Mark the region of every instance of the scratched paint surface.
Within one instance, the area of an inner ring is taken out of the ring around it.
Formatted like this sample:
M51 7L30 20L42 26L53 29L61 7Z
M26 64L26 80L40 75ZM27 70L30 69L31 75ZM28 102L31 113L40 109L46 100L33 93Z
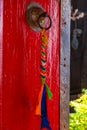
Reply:
M3 94L2 119L2 130L40 130L40 125L41 121L40 117L35 115L35 109L38 102L38 94L41 86L40 75L40 34L35 32L31 30L29 26L27 25L25 15L26 8L31 1L32 3L32 0L4 0L4 13L3 46L3 87L2 85L3 90ZM53 97L52 101L47 100L48 108L48 115L52 129L53 130L59 130L59 5L57 0L37 0L34 2L37 2L42 5L45 10L49 13L51 17L53 22L52 27L48 32L49 38L49 44L47 50L47 83L50 87L53 93Z
M0 130L2 129L2 46L3 42L2 44L3 40L3 0L0 0Z

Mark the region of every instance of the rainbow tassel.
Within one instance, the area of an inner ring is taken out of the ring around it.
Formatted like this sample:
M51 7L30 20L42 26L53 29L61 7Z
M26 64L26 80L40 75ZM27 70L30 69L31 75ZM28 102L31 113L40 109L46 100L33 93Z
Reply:
M41 35L42 42L41 47L41 60L40 73L42 85L41 88L39 95L38 104L36 108L36 115L40 115L42 119L41 128L41 129L46 128L49 130L52 130L50 126L50 124L48 120L47 111L47 109L46 98L48 94L48 98L51 99L52 99L53 96L51 91L47 84L46 83L46 47L48 44L48 40L47 35L45 30L42 30Z

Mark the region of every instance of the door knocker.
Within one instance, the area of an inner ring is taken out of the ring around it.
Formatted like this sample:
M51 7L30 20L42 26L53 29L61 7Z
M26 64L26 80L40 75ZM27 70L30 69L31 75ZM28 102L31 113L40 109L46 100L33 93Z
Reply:
M47 30L51 28L52 24L52 22L51 18L48 14L42 7L42 6L37 3L33 2L35 3L31 3L27 8L26 13L26 20L28 24L31 28L32 29L37 32L39 32L43 29Z

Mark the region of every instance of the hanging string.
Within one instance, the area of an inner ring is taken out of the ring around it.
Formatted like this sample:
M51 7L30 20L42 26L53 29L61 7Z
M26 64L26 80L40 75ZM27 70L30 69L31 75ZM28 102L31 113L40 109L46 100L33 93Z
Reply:
M41 59L40 72L41 82L42 86L41 84L41 89L39 93L38 104L36 108L36 115L42 116L41 117L42 119L41 128L47 128L48 130L52 130L50 126L50 125L47 114L47 108L46 99L48 94L48 98L51 99L52 99L53 95L51 91L46 82L47 73L46 69L47 65L47 57L46 53L47 55L46 49L47 51L48 40L47 33L46 35L46 30L43 29L41 32L41 42L42 40L41 45Z

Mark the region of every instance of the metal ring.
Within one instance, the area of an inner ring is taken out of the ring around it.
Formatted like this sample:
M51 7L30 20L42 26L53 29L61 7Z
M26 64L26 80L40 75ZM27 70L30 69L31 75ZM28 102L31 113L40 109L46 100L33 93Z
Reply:
M46 12L42 13L38 18L38 21L37 21L40 28L43 29L47 30L51 28L52 24L52 21L50 17L47 13L48 12ZM48 27L46 27L46 28L41 26L40 21L41 17L48 17L50 21L50 23Z

